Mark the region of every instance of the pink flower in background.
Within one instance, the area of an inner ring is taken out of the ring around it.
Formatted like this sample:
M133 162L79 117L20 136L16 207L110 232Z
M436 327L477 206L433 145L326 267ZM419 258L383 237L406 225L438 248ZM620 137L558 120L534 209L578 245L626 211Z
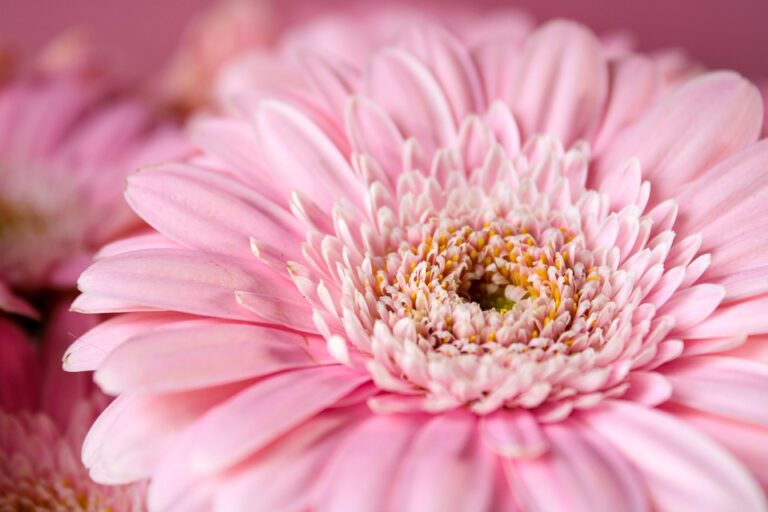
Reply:
M96 390L87 375L65 374L59 364L62 354L72 338L96 324L96 318L84 318L66 311L67 304L62 303L57 308L46 328L41 347L34 345L21 330L5 319L0 318L0 510L102 511L131 512L143 510L145 486L110 487L93 484L78 457L86 433L95 418L107 403L106 397Z
M211 81L218 73L220 67L242 53L255 48L270 46L282 27L272 2L260 0L225 0L216 3L192 21L182 37L180 45L167 70L161 86L163 95L172 103L183 109L193 109L208 103Z
M80 277L76 311L119 314L78 339L64 358L68 371L94 370L100 388L118 397L97 420L84 443L83 460L97 482L124 483L150 478L149 503L151 510L606 510L766 510L768 406L762 396L768 387L765 247L768 145L758 141L764 112L758 89L733 72L704 73L671 90L663 62L639 54L606 51L590 31L569 21L553 21L526 35L487 20L488 30L460 38L435 25L406 30L392 44L380 46L374 37L361 56L341 59L311 43L301 62L301 87L250 86L229 101L229 117L197 120L190 129L203 154L184 162L147 169L129 178L128 203L157 233L115 243Z
M140 222L121 199L126 175L140 165L183 155L185 145L172 127L157 122L144 106L134 99L114 97L102 81L81 77L79 72L61 71L13 79L0 89L0 310L32 316L35 311L19 294L33 295L45 289L72 289L78 275L89 263L94 252L105 243L137 229ZM60 54L56 65L63 65Z

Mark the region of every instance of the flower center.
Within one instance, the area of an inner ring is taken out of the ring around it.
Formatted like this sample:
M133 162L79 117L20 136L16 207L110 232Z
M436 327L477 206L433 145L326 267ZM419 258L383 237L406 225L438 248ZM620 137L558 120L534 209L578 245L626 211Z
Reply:
M593 337L598 323L591 316L591 299L595 297L603 280L597 269L586 264L583 257L574 259L571 250L582 256L586 251L566 225L535 226L532 230L520 224L500 219L484 222L465 219L434 219L422 226L420 236L410 237L382 259L376 276L381 316L393 327L402 318L413 319L421 348L450 354L496 352L501 349L522 352L534 350L539 354L579 352L588 347L600 348L600 337Z

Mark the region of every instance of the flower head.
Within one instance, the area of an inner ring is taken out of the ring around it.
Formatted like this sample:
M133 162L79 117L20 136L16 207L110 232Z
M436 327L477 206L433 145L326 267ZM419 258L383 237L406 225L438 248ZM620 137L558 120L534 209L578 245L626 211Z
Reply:
M57 364L69 340L68 335L77 335L94 324L93 320L68 313L62 304L57 310L44 338L40 351L17 326L0 317L0 348L3 352L2 369L0 376L0 510L44 510L138 512L143 510L144 486L109 487L93 483L79 458L80 449L87 430L106 403L106 397L96 391L84 375L66 375Z
M304 85L283 90L254 87L229 100L229 117L198 120L190 129L203 154L182 163L145 170L131 177L126 197L134 210L163 236L120 242L80 277L77 309L88 312L123 312L74 343L64 363L71 370L93 370L102 389L119 396L92 428L83 454L97 480L128 481L149 476L151 508L245 510L257 502L266 510L299 509L342 510L681 510L765 510L766 459L754 456L733 434L766 440L766 411L759 396L768 384L767 363L740 357L760 342L746 337L768 331L760 311L766 300L764 242L768 146L759 142L763 104L755 87L733 72L710 73L673 85L660 61L625 52L612 57L589 30L571 22L553 21L528 34L497 29L489 39L461 38L435 25L406 31L393 43L377 46L357 64L322 54L304 59Z
M105 84L82 78L75 73L62 71L37 77L22 77L11 80L0 91L0 309L31 315L33 310L18 297L18 293L35 292L48 288L71 288L80 272L88 265L94 252L103 244L136 229L141 224L120 199L126 175L138 165L164 158L176 158L182 155L184 144L172 128L155 122L145 107L134 99L109 97Z

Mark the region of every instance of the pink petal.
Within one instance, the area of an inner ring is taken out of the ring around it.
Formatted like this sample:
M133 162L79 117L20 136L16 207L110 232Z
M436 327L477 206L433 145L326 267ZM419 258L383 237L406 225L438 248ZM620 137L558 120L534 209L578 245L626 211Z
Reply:
M739 420L761 425L768 426L768 404L765 399L765 393L768 388L768 364L737 358L708 355L682 359L664 366L661 370L670 381L674 389L673 400L688 407Z
M323 361L312 357L308 349L309 339L299 334L250 324L223 323L211 321L187 328L181 327L142 334L133 337L109 354L94 376L95 380L104 391L114 395L139 392L166 392L202 388L258 377L285 370L314 366ZM318 358L323 358L322 341L318 340L315 344L321 350L315 350ZM326 362L333 361L326 356Z
M659 309L658 314L673 316L675 320L675 331L683 331L698 324L712 314L722 301L725 295L725 290L722 286L709 284L699 284L677 292Z
M274 274L269 268L247 261L221 255L214 256L195 251L166 249L133 252L98 261L81 275L78 285L83 293L72 306L76 311L102 312L162 309L232 319L252 320L259 317L241 306L237 301L235 293L242 290L267 298L262 302L269 319L279 318L282 323L301 329L315 330L311 320L311 309L290 282ZM106 299L107 308L101 309L97 300L95 306L89 305L88 299ZM114 301L127 305L113 309Z
M682 185L693 180L712 166L757 140L762 120L760 95L754 86L736 74L728 72L718 72L704 75L689 82L660 102L630 129L612 143L601 157L596 170L598 182L621 167L632 157L637 157L641 163L644 176L652 181L651 194L656 199L674 197Z
M136 251L150 249L179 249L183 247L178 244L173 242L163 235L154 231L148 231L148 232L119 239L104 246L95 254L95 259L101 259L120 254Z
M421 429L403 460L391 497L393 510L410 510L428 512L441 512L473 510L479 512L490 511L496 479L495 460L491 452L476 439L475 418L468 413L457 412L437 415Z
M545 425L544 430L551 446L548 454L532 460L511 459L505 463L513 491L526 510L556 511L560 510L577 511L647 511L650 505L642 476L622 454L591 432L572 423Z
M768 296L763 296L719 307L716 311L705 320L685 332L685 339L694 339L724 337L757 334L768 332L768 317L765 313L768 309Z
M669 381L661 374L657 372L633 371L629 374L629 389L621 398L650 406L656 406L666 401L672 396L673 388Z
M404 141L397 127L392 120L377 104L362 96L354 96L348 102L346 112L346 130L355 151L371 155L388 176L393 185L397 178L402 171L402 154Z
M150 477L181 431L191 424L205 412L241 389L244 385L239 384L190 392L162 394L124 394L113 401L94 423L84 442L82 454L83 461L91 470L91 477L102 483L125 483Z
M702 232L702 251L711 253L712 261L703 278L724 285L727 291L727 299L733 300L768 292L768 257L763 249L768 241L768 224L765 219L768 214L768 175L764 172L768 162L768 141L762 141L717 165L684 189L679 198L681 213L677 229L683 233Z
M97 325L81 336L68 348L63 358L63 366L65 371L75 372L96 370L111 352L136 334L150 331L158 327L171 325L192 318L188 316L172 313L126 313L109 319Z
M357 82L359 78L355 69L350 66L345 66L343 62L332 59L327 59L321 54L306 48L299 56L310 84L314 88L318 95L324 99L331 114L341 117L344 111L347 100L358 87Z
M436 25L428 25L424 28L410 30L401 41L401 46L420 60L423 65L427 67L440 85L453 111L455 124L459 124L470 114L482 112L485 107L485 100L480 77L474 63L464 45L449 32Z
M652 501L659 510L724 510L757 511L765 510L766 502L762 491L749 472L727 452L705 436L670 415L655 409L620 401L611 400L603 403L599 407L579 415L579 420L625 455L640 472L644 475Z
M276 101L264 101L260 105L257 115L257 131L261 148L274 173L274 179L282 181L291 189L298 190L316 202L320 207L330 211L336 201L344 196L354 204L359 204L363 195L363 188L343 154L316 124L297 109L287 104Z
M189 455L190 464L202 472L211 473L225 468L241 460L331 405L368 380L369 376L338 366L328 366L285 372L258 382L204 416L195 426L196 433L195 444Z
M609 148L617 133L640 117L655 98L659 92L660 86L660 74L656 66L650 58L638 55L630 55L625 58L609 62L609 71L610 89L606 109L595 144L595 150L599 155L605 148Z
M318 484L319 496L317 502L317 511L338 512L346 511L351 512L364 510L372 512L389 510L389 500L394 480L396 479L404 452L419 426L414 416L398 415L375 415L347 435L330 460Z
M322 474L333 454L344 441L361 419L370 417L370 413L361 409L335 409L323 413L303 424L276 443L271 445L254 457L251 464L244 465L243 471L222 485L216 501L216 510L232 512L251 512L255 502L265 511L308 510L318 485L318 476ZM163 480L159 479L158 494L167 490L167 483L175 483L175 475L172 470L163 474ZM334 482L334 487L341 487L339 482ZM348 497L354 498L356 493L352 492ZM367 507L373 506L369 500Z
M296 219L288 212L246 186L224 174L188 165L174 164L148 170L131 175L126 193L126 200L140 216L156 229L181 245L219 254L226 254L247 259L252 257L249 240L252 236L285 252L287 260L300 258L300 243L304 237L303 230Z
M371 61L365 77L365 92L389 114L406 138L414 137L425 150L427 156L432 155L437 148L449 145L457 136L457 129L448 100L442 88L428 68L407 52L392 47L381 51Z
M719 443L737 457L741 463L745 465L764 487L768 486L768 431L765 427L739 422L678 406L668 408L669 412L703 432Z
M258 150L258 141L251 125L240 120L233 120L225 118L200 118L191 120L188 131L190 138L209 155L217 157L230 170L239 178L245 182L257 186L259 191L266 197L274 197L287 202L291 191L285 187L278 181L272 180Z
M507 97L526 137L539 133L551 133L559 137L567 147L578 138L587 137L594 131L604 108L608 92L608 71L599 42L590 31L575 23L559 20L546 23L527 39L516 73L516 79Z
M487 416L482 417L480 424L480 432L483 438L493 449L499 455L510 458L535 458L546 452L548 448L548 442L535 418L527 410L520 409L511 411L501 410Z

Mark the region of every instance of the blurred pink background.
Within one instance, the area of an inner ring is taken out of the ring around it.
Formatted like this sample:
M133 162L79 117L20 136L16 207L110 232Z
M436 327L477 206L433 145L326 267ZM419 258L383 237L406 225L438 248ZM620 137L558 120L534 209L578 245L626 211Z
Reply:
M507 3L528 10L540 21L556 16L570 17L586 23L599 32L628 29L634 33L641 49L648 50L672 46L684 46L693 57L711 68L732 68L754 79L768 77L768 59L765 52L768 47L768 0L647 0L640 2L618 2L614 0L521 0ZM93 39L112 60L115 68L121 69L132 77L158 69L172 52L182 28L191 17L212 2L205 0L0 0L0 40L30 55L53 36L68 28L78 26L90 32ZM315 9L330 2L305 0L302 4L303 11ZM506 2L481 0L481 4L500 4ZM290 0L280 0L283 9Z

